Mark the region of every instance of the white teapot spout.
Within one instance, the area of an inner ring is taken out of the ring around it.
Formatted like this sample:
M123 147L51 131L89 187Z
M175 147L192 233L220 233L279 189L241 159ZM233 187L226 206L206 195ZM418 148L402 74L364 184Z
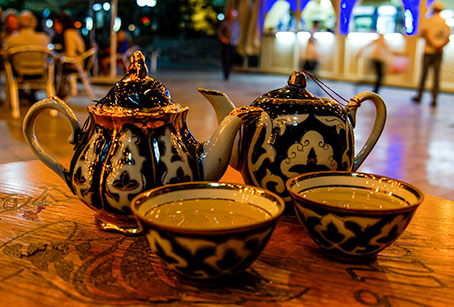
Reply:
M206 89L202 88L198 88L198 90L210 103L213 107L217 116L218 124L220 124L223 119L233 110L236 108L233 103L226 94L220 91L216 90Z
M220 91L216 90L206 89L202 88L198 88L198 90L210 103L213 107L215 111L217 119L219 125L227 115L236 108L234 104L226 94ZM230 159L230 164L234 169L239 169L238 151L238 147L239 137L237 133L233 142Z
M226 170L232 155L232 150L237 133L243 123L252 118L257 116L262 113L263 109L256 107L239 107L231 111L221 122L212 137L207 141L202 144L203 151L198 158L202 166L203 174L203 179L207 181L218 180Z

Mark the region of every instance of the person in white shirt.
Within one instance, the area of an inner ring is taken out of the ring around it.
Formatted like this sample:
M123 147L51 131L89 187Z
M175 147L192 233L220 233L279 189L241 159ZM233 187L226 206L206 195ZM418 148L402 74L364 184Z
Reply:
M416 96L412 98L413 102L420 104L430 66L431 68L432 66L434 74L432 94L432 101L431 106L436 108L437 102L437 97L439 92L440 74L441 63L442 61L443 49L449 42L449 37L451 32L450 28L446 23L444 19L440 16L440 12L444 9L444 3L437 1L432 5L433 15L429 19L425 20L420 31L420 35L425 39L425 43L422 72L419 85Z
M79 32L74 25L74 21L72 17L66 14L62 14L54 19L54 30L57 35L63 35L63 45L61 51L64 55L68 57L72 57L77 56L81 54L85 51L85 44Z

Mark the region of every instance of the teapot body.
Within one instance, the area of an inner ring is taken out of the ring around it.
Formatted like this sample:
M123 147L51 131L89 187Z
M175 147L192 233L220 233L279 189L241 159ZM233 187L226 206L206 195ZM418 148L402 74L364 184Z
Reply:
M71 190L86 204L96 211L95 222L99 229L116 231L126 234L138 234L141 230L130 209L130 202L138 194L145 190L173 183L192 181L211 181L218 180L227 168L236 134L244 122L260 114L261 109L249 107L235 108L221 121L215 133L206 142L197 142L188 129L186 123L188 108L173 101L166 87L158 81L148 76L144 55L137 50L131 58L131 64L126 75L110 89L106 96L95 104L88 107L89 118L82 127L71 108L63 101L57 97L50 97L34 104L28 111L24 119L23 126L24 137L32 150L39 159L66 181ZM70 123L72 130L69 142L75 145L75 152L68 169L44 150L36 138L34 126L37 116L48 109L54 109L62 113ZM216 110L225 110L224 101L218 101L213 104Z
M282 196L286 201L290 201L289 195L285 188L285 182L289 179L303 173L318 171L337 170L351 170L354 158L354 135L347 111L335 102L327 99L307 99L303 100L263 98L256 99L252 105L259 107L264 110L260 117L248 121L240 130L238 149L238 167L246 183L264 187Z
M383 130L386 119L386 107L381 97L375 93L369 92L361 92L353 97L344 105L334 99L322 98L310 93L306 88L307 83L305 70L295 71L290 75L286 86L269 92L256 99L251 105L264 110L259 118L251 119L241 128L231 163L233 167L240 171L245 182L268 189L284 198L287 204L287 210L291 210L291 198L285 186L286 180L304 173L322 171L356 171L367 157L377 142ZM354 129L357 109L365 101L371 101L375 107L375 119L369 136L360 151L355 155ZM314 76L310 75L318 85L324 84ZM346 100L336 93L342 100Z
M197 162L197 144L187 130L184 119L187 113L187 108L175 113L152 114L107 112L99 107L89 106L89 112L90 116L81 131L70 166L68 177L69 184L75 194L85 203L98 212L103 212L105 217L98 217L102 220L111 216L116 218L133 219L129 204L133 197L144 190L171 183L187 181L202 180L201 173L202 171ZM97 221L98 225L104 221Z

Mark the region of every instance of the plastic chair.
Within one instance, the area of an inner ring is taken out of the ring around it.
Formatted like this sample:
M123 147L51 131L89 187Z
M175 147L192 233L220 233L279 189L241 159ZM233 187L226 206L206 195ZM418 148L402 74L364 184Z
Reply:
M97 51L97 47L93 47L86 51L80 55L75 57L61 56L58 63L57 70L57 88L59 91L63 85L64 87L64 80L67 76L68 73L64 71L64 65L72 65L75 69L78 76L82 82L89 98L93 101L96 99L93 93L89 79L89 73L88 73L93 65ZM74 73L69 73L70 75Z
M45 89L48 96L55 96L54 75L54 65L53 56L51 52L47 47L31 45L25 45L10 48L5 51L4 56L4 62L6 78L6 82L7 100L9 100L11 107L11 114L14 119L20 118L19 89Z

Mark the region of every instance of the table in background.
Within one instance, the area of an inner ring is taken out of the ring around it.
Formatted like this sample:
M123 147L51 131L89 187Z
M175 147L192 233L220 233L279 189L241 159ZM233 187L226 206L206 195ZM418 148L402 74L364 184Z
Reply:
M243 274L221 285L209 287L187 283L165 268L154 254L149 253L147 243L142 236L128 237L118 234L99 231L94 225L93 212L73 195L60 178L39 161L0 164L0 201L2 205L0 215L0 301L3 306L80 306L188 305L297 306L341 305L406 306L454 306L454 202L428 195L405 232L396 242L382 252L374 262L363 264L345 264L324 257L316 245L306 234L303 227L293 217L282 217L269 243L257 261ZM242 182L237 172L229 168L222 181Z

